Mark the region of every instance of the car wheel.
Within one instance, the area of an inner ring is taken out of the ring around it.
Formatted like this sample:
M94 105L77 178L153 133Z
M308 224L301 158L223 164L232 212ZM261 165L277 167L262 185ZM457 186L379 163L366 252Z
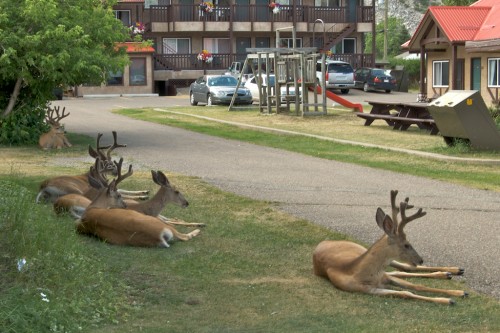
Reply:
M384 91L387 93L391 93L391 90L388 89Z
M370 90L368 83L364 83L363 88L364 91L367 92Z
M190 103L193 107L194 106L198 105L198 102L195 101L194 95L191 91L190 96Z
M342 89L340 90L342 94L348 94L349 90L350 89Z
M211 94L208 94L207 97L207 106L212 106L213 104L212 98Z

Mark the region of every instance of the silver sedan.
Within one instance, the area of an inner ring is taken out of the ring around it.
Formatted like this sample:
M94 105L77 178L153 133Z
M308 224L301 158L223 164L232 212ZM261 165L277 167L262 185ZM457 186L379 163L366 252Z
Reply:
M237 83L237 79L230 75L204 75L191 84L189 93L190 95L190 105L198 105L198 103L204 103L208 106L218 104L230 104L231 101L236 90ZM252 104L252 95L249 89L244 87L240 87L237 92L234 104Z

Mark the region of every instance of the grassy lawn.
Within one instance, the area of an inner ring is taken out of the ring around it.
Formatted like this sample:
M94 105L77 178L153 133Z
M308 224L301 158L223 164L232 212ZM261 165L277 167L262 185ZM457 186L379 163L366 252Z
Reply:
M166 174L190 202L189 208L166 207L164 215L207 224L199 236L188 242L176 242L168 249L111 246L98 240L76 235L71 217L56 217L50 206L33 204L39 183L48 176L83 173L90 164L85 147L95 139L71 135L72 148L62 151L44 152L34 147L0 147L0 275L0 332L288 332L397 332L410 330L420 332L500 332L500 302L471 291L463 279L434 281L414 279L417 283L451 289L465 289L472 295L466 299L458 299L454 307L407 300L341 292L332 287L330 283L312 275L311 255L315 246L323 239L342 239L346 237L279 211L271 203L254 201L223 192L195 178L176 174ZM393 158L394 153L326 142L322 144L317 140L245 130L189 117L162 112L125 110L127 114L221 136L310 153L312 145L319 156L381 167L388 164L397 169L412 163L421 163L424 169L443 167L429 176L459 181L452 174L461 171L467 185L499 190L497 167L413 159L406 155ZM126 187L157 189L147 170L138 170L125 183ZM284 116L262 116L262 121L295 122L299 125L303 122L332 122L332 128L341 127L330 115L324 119L288 119ZM437 141L441 139L418 133L391 133L380 126L379 131ZM223 108L190 108L198 112L224 115ZM492 158L492 154L459 152L454 154ZM230 116L258 117L246 111L230 112ZM17 260L24 257L27 263L20 271L17 267ZM430 144L418 149L438 149ZM486 185L496 178L495 186Z

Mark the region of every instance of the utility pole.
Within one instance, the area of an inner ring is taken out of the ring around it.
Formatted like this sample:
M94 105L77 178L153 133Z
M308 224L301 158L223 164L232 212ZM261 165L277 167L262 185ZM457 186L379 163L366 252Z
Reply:
M388 4L389 0L383 0L384 2L384 42L383 57L383 61L386 62L387 61L388 51Z

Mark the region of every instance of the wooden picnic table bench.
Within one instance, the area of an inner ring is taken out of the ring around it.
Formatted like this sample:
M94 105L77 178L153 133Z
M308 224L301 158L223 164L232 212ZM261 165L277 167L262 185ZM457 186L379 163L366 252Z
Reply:
M359 112L355 114L359 117L365 119L365 126L369 126L377 119L383 120L394 129L405 131L412 125L417 125L420 129L429 130L431 135L436 135L439 131L435 123L427 109L427 103L412 103L386 102L366 101L373 107L370 113L365 113Z

